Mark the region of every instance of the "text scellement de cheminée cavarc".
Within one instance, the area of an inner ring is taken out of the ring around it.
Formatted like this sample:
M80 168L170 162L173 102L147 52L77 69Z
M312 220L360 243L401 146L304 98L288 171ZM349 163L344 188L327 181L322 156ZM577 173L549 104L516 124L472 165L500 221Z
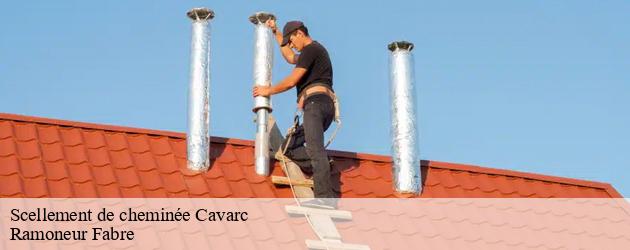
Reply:
M180 208L169 210L163 207L158 211L144 211L133 208L127 208L116 213L103 208L99 211L95 212L89 209L82 211L52 211L46 208L37 208L33 210L26 211L18 209L11 209L10 220L14 222L90 222L94 221L107 222L111 222L117 220L123 222L186 222L192 220L203 222L243 222L248 220L248 212L242 211L214 211L203 208L198 209L193 212L184 211ZM86 230L26 230L16 227L10 227L10 240L133 240L135 236L133 230L118 230L111 226L106 228L96 226Z

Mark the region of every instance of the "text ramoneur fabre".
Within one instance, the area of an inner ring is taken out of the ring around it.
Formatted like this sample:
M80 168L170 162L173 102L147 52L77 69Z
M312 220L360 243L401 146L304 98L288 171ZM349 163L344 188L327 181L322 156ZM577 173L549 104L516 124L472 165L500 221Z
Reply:
M11 213L10 218L12 222L82 222L99 221L108 222L117 220L125 222L169 222L188 221L192 220L210 222L243 222L248 220L248 213L244 211L214 211L203 208L197 209L195 212L183 211L180 207L173 210L162 208L158 211L150 211L138 210L131 208L127 208L122 211L113 212L103 208L97 212L89 210L79 211L55 211L45 208L37 208L34 210L29 210L11 209ZM9 240L134 240L134 232L131 230L117 230L112 227L107 228L97 227L93 227L89 230L26 230L15 227L11 227L9 232L11 236Z

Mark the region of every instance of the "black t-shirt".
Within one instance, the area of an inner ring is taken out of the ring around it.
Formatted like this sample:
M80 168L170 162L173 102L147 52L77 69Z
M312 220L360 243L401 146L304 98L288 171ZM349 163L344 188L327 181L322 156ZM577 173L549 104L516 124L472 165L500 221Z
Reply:
M314 41L303 48L296 64L296 68L302 68L306 69L306 74L297 82L297 91L298 97L307 86L317 82L328 86L332 91L333 79L333 72L331 62L327 51L321 44L316 41Z

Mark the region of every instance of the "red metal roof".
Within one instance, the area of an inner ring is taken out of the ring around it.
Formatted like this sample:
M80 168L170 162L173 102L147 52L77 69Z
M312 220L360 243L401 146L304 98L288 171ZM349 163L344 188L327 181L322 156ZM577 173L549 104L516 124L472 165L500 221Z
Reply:
M269 177L257 176L254 171L254 147L252 141L216 137L212 138L211 152L212 166L207 173L192 173L186 169L186 143L185 134L172 132L76 122L0 113L0 193L0 197L261 197L292 197L290 188L274 186ZM476 197L498 198L503 197L568 197L591 198L596 197L617 198L622 196L609 184L474 166L433 161L423 161L421 165L423 173L423 193L418 197L441 197L445 198ZM336 167L342 169L342 197L395 197L392 187L391 158L386 156L335 151L329 152L336 161ZM271 175L283 175L277 161Z

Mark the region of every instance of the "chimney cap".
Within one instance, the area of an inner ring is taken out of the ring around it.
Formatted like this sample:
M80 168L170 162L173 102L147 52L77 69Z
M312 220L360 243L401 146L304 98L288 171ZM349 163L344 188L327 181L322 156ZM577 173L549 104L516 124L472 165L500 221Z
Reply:
M388 49L393 52L398 49L402 49L410 51L413 49L414 45L413 43L406 41L397 41L393 42L388 45Z
M215 14L213 11L207 8L194 8L187 12L187 16L194 21L209 20L214 18Z
M266 12L256 12L256 13L252 15L249 17L249 21L253 23L254 24L264 23L269 20L276 20L275 14L274 16L273 14Z

